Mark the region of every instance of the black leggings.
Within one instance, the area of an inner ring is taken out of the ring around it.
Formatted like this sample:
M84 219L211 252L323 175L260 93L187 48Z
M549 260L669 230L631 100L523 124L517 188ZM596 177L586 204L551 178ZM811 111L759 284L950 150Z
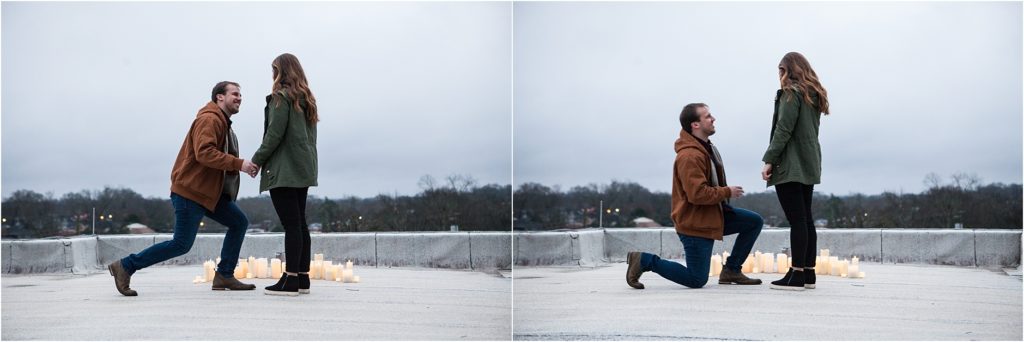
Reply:
M813 186L795 182L790 182L775 185L780 204L791 227L790 231L792 267L815 267L816 245L816 233L813 221L812 209Z
M274 208L278 215L285 232L285 244L286 272L309 272L311 255L310 236L306 219L306 202L308 187L302 188L289 188L282 187L270 189L270 193Z

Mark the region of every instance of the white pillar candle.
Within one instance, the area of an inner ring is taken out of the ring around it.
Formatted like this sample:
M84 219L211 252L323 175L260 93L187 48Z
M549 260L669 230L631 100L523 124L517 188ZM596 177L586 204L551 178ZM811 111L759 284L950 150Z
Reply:
M341 277L343 282L351 282L353 278L353 271L349 269L346 269L342 271L342 277Z
M752 254L747 256L749 257L744 261L744 262L742 266L742 272L747 273L751 273L753 270L753 258Z
M353 262L350 260L348 260L345 265L346 269L351 270L353 269Z
M710 271L712 276L717 276L721 273L722 267L722 256L716 254L712 256L711 263L711 269Z
M253 279L253 275L251 272L249 273L246 274L246 279Z
M208 261L204 263L205 267L205 270L204 274L205 276L204 280L205 282L209 282L213 280L216 266L212 260L208 260Z
M322 266L323 270L322 279L327 280L329 280L335 278L332 274L331 274L334 269L334 266L332 265L332 261L324 261Z
M855 263L854 264L850 264L848 267L847 273L850 278L857 278L859 275L859 264Z
M359 283L360 281L360 276L353 276L353 282L355 283Z
M849 261L845 260L844 260L840 262L840 276L845 278L848 274L848 269Z
M318 272L319 270L319 262L318 260L315 260L311 261L311 266L309 271L309 275L310 279L316 279L319 274Z
M829 275L835 276L839 276L840 274L841 267L841 263L837 261L833 262L830 261L830 271Z
M853 257L852 258L851 264L855 265L858 264L859 264L859 258L855 256Z
M244 277L246 272L245 271L245 261L240 260L238 264L237 264L233 275L236 279L240 279Z
M778 273L785 273L789 270L787 270L788 266L787 255L782 253L778 253L776 256L777 261Z
M259 276L260 274L259 278L270 278L268 262L267 258L262 258L258 260L258 264L260 265Z
M282 267L282 263L280 259L275 258L271 260L271 277L275 279L279 279L281 276L283 271Z

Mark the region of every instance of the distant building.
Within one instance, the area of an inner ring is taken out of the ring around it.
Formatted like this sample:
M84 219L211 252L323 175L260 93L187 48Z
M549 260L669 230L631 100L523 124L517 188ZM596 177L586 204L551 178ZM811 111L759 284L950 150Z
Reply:
M130 234L152 234L157 232L147 226L140 223L133 223L126 226Z
M638 217L640 218L633 219L632 222L634 223L635 227L660 227L661 225L652 219L645 217Z

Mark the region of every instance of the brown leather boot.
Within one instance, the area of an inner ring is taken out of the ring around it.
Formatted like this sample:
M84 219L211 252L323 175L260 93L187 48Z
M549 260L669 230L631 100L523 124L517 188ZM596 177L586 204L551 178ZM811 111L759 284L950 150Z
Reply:
M739 271L732 271L727 268L723 268L719 276L719 284L727 284L750 285L759 285L763 282L759 279L749 278L743 274Z
M123 296L137 296L137 292L129 287L131 275L124 269L121 263L121 260L117 260L107 266L110 273L114 278L116 288Z
M638 281L643 272L640 262L641 252L629 252L627 255L627 264L626 281L629 286L638 289L643 289L645 288L643 284Z
M246 284L241 282L233 277L226 277L222 275L218 272L215 272L215 276L212 283L212 290L255 290L255 285L251 284Z

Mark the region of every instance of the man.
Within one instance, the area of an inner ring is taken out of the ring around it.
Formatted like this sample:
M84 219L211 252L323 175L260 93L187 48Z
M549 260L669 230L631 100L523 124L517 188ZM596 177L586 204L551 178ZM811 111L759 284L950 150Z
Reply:
M172 169L171 180L171 202L175 210L175 226L172 240L153 245L137 254L132 254L109 265L108 269L114 278L117 291L126 296L136 296L137 292L129 287L131 276L138 270L187 253L192 247L202 218L206 216L228 227L221 251L221 260L212 283L212 290L253 290L256 286L242 283L233 277L234 270L248 225L248 219L235 203L239 187L239 170L254 176L259 166L239 158L237 138L232 130L230 117L239 111L241 96L238 83L223 81L214 86L211 96L211 101L200 109L186 137Z
M635 252L627 253L627 285L641 290L645 286L638 281L643 272L652 271L671 281L692 288L701 288L707 283L714 240L723 240L723 235L738 234L732 253L727 260L719 279L719 284L759 285L762 280L749 278L741 273L741 267L751 250L762 228L763 220L757 213L743 209L730 207L727 199L743 196L743 187L727 185L722 160L717 150L708 138L715 133L714 119L705 103L693 103L685 106L680 115L682 130L675 144L676 156L673 175L671 216L677 233L684 247L686 266L660 258L654 254Z

